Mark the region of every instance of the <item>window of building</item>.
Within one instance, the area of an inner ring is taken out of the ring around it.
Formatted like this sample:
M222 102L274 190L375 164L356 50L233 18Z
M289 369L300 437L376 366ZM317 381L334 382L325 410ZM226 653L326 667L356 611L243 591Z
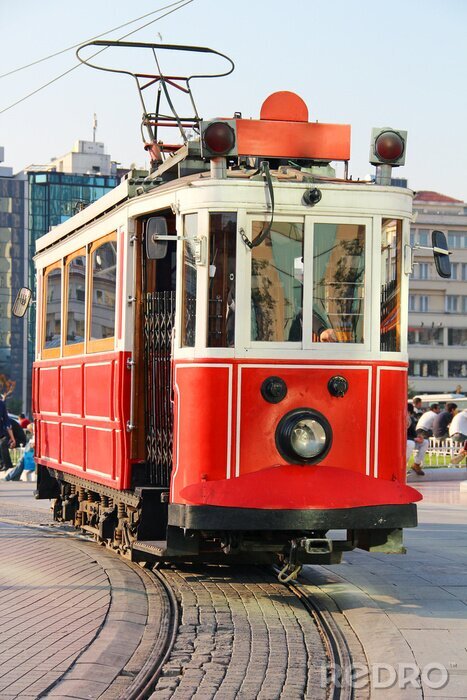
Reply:
M66 300L65 321L66 325L65 330L65 343L64 354L72 354L83 352L84 348L85 330L85 300L86 278L86 254L84 248L68 258L65 262L65 278Z
M115 327L116 281L117 251L116 234L113 233L98 241L92 245L90 253L90 297L91 301L89 310L88 351L93 352L113 348Z
M182 297L183 301L182 322L181 345L185 347L195 347L196 323L197 276L196 260L198 249L196 238L198 234L198 215L195 213L185 215L184 220L183 263Z
M303 274L303 223L274 222L269 235L262 244L252 249L251 274L251 306L252 310L251 329L251 341L283 342L288 341L302 341ZM261 233L265 225L264 221L253 221L252 226L252 240L256 239Z
M462 299L462 311L463 313L467 313L467 296L463 296Z
M446 312L454 313L458 312L458 296L456 295L446 295Z
M430 245L429 244L429 231L426 229L420 229L418 232L418 244L424 246Z
M415 229L410 228L410 246L414 246L415 244Z
M400 351L400 297L401 275L402 227L402 220L383 219L382 226L381 251L381 314L380 325L381 351Z
M467 247L467 232L459 231L448 231L448 244L449 248L462 249Z
M462 271L461 275L462 281L467 281L467 263L462 263L461 265Z
M61 339L61 320L62 310L61 306L62 292L62 271L61 262L58 262L45 270L44 277L44 310L43 341L42 345L44 358L48 358L59 357L60 353Z
M411 360L409 363L409 375L416 377L439 377L443 376L443 361L427 360Z
M443 328L432 326L422 327L409 328L408 335L408 342L412 345L443 345Z
M448 361L448 377L460 377L464 378L467 377L467 360L461 361L453 360L455 361Z
M419 298L419 306L420 312L424 312L424 313L428 312L429 308L429 297L426 295L421 295Z
M467 328L460 329L452 328L448 328L448 345L453 346L467 346Z
M409 297L409 311L414 312L416 311L416 295L410 294Z
M458 279L458 277L459 263L455 263L451 262L451 279L456 280Z
M233 347L235 343L235 310L236 288L236 213L212 213L210 218L209 267L208 327L208 347Z
M428 280L429 278L429 264L427 263L420 263L416 266L418 267L418 271L417 278L421 280Z

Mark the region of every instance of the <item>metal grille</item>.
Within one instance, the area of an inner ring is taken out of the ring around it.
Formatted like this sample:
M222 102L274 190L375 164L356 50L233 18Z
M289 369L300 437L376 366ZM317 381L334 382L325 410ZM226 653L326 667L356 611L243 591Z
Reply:
M171 373L171 344L175 310L175 292L166 291L146 294L144 320L144 339L146 382L146 454L149 480L152 485L168 486L172 464L173 432L173 419Z

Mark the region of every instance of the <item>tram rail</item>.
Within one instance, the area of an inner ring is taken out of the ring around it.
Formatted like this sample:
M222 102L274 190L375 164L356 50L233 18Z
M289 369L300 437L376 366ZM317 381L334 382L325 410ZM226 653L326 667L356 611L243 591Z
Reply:
M327 678L328 682L328 699L333 700L352 700L354 696L352 682L352 657L347 643L343 634L334 620L331 614L318 599L314 599L298 581L290 581L283 584L298 597L302 604L314 620L319 630L326 648L329 662Z

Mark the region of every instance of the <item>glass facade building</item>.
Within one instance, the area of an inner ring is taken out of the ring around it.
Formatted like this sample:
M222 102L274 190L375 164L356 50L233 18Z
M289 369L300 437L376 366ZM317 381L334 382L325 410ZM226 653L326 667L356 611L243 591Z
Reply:
M24 283L28 268L28 262L25 252L25 207L26 181L3 175L0 179L0 375L3 375L0 390L1 392L5 379L17 382L13 396L17 399L22 396L26 379L23 369L22 356L28 324L22 319L18 319L12 315L12 306L16 292Z
M35 289L34 257L36 240L55 226L60 224L117 186L120 180L118 176L104 176L97 174L73 174L48 170L29 170L14 176L10 173L0 175L0 375L16 382L15 390L8 399L9 411L16 413L22 410L31 416L31 382L35 337L35 308L32 304L24 320L12 317L12 306L18 290L23 286Z
M53 171L39 172L31 171L27 173L28 179L28 231L29 281L28 285L31 289L35 289L35 277L33 259L35 252L35 244L37 239L48 232L51 228L62 223L78 212L110 191L119 184L120 178L116 176L88 175L80 175ZM31 370L34 357L35 327L35 311L34 307L29 311L28 326L27 358L28 374L26 406L29 411L31 404Z

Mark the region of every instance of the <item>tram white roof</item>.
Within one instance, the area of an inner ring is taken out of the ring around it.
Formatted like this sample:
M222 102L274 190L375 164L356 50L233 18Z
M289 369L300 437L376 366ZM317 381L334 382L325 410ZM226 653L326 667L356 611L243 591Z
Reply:
M57 226L36 241L36 254L45 250L127 201L129 206L128 217L140 216L147 212L168 206L175 190L187 190L187 206L237 207L242 206L258 208L257 187L264 191L264 181L251 178L251 171L229 171L225 179L213 179L208 171L190 175L164 183L143 194L130 197L131 174L117 187L63 223ZM304 213L329 214L346 211L348 215L366 214L371 215L380 213L384 216L411 216L413 192L405 188L377 185L359 181L317 179L312 183L304 179L301 171L290 171L296 174L272 173L275 192L276 213L281 214L281 208L288 210L301 200L292 195L293 190L314 187L338 195L339 203L335 197L329 205L325 198L314 210L304 207ZM199 187L206 188L200 198ZM265 214L268 210L265 198L264 202ZM164 193L168 199L164 203Z

